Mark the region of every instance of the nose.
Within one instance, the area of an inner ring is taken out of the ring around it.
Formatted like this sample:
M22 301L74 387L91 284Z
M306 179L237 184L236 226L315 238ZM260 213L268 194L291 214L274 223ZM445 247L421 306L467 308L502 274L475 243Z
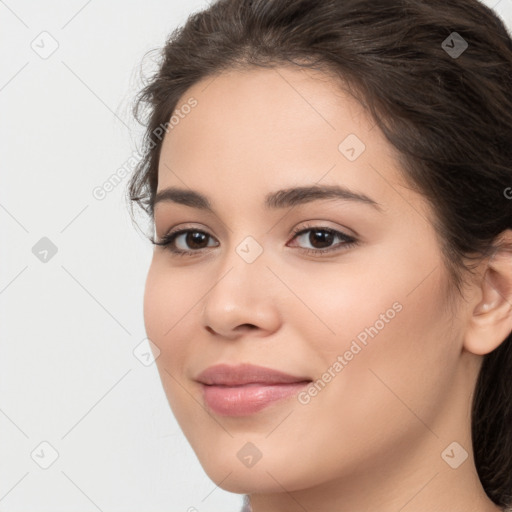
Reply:
M227 339L235 339L248 332L258 335L264 336L278 329L280 318L277 301L278 297L278 281L266 265L263 257L251 263L247 263L236 254L226 260L221 272L217 274L214 282L203 300L202 319L204 327L210 334L220 336Z

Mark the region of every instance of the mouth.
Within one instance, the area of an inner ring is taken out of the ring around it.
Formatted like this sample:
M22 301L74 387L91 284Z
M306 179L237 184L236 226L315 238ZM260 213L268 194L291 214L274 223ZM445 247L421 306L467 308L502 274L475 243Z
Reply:
M257 413L271 404L282 401L295 395L312 381L309 377L296 376L268 368L246 364L235 366L230 366L223 364L211 367L199 374L196 380L201 384L203 399L207 407L216 414L227 416L245 416Z
M265 408L275 402L280 401L295 395L302 389L312 381L305 381L296 383L284 384L276 384L270 385L255 383L248 384L241 386L231 386L203 385L203 395L205 403L212 412L222 415L229 416L245 416L253 414Z

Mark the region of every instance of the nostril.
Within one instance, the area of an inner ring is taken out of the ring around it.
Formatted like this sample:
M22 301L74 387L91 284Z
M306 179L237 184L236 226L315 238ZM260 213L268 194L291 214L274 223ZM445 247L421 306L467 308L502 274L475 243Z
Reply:
M242 324L236 327L235 331L238 331L253 330L258 328L254 324L250 324L246 323L247 324ZM214 329L209 326L205 326L206 330L211 334L216 335L218 334Z
M244 324L240 326L240 328L249 329L247 330L252 330L258 328L255 325L251 324Z

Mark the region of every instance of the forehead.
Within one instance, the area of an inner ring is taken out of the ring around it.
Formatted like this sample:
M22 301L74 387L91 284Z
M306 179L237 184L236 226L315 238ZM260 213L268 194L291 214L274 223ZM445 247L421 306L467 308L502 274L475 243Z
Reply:
M366 115L361 105L337 85L332 78L322 73L295 67L265 69L251 68L244 70L229 70L213 77L205 78L188 89L177 104L176 111L181 119L170 131L173 136L166 137L172 146L173 140L177 144L185 138L195 137L201 143L213 141L217 148L236 153L238 144L244 144L244 154L247 150L257 151L263 147L274 150L279 153L284 150L298 150L297 141L308 143L305 149L311 146L316 148L321 141L327 149L331 141L335 144L348 128L358 131L361 138L366 138L366 132L371 130L374 124ZM192 97L198 104L185 116L180 112ZM178 148L186 151L191 144Z
M398 170L395 151L358 102L341 88L331 76L296 67L287 66L276 68L251 68L243 71L233 70L200 81L187 90L178 103L175 112L177 123L172 125L163 142L159 165L159 190L169 186L188 186L208 194L210 190L219 190L219 185L225 185L225 192L241 192L263 196L270 190L294 185L325 184L341 184L357 189L372 189L383 203L403 181ZM195 102L195 106L190 109L182 106Z

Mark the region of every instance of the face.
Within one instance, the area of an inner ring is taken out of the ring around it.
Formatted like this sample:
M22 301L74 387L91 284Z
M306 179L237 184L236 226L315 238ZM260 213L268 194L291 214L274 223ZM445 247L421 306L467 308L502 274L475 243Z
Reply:
M404 183L393 149L357 102L325 75L288 67L228 72L193 85L178 103L179 113L165 137L160 158L155 219L156 240L185 229L165 246L156 246L146 282L144 313L147 336L161 351L156 363L172 411L209 477L230 492L295 490L390 466L432 434L427 426L434 424L450 399L448 388L462 347L456 320L449 321L446 273L427 202ZM209 386L197 381L200 373L217 364L233 366L250 364L294 375L296 384L277 384L244 368L235 376L254 383ZM206 197L210 210L188 196L169 193L170 187ZM304 193L293 189L316 187Z

